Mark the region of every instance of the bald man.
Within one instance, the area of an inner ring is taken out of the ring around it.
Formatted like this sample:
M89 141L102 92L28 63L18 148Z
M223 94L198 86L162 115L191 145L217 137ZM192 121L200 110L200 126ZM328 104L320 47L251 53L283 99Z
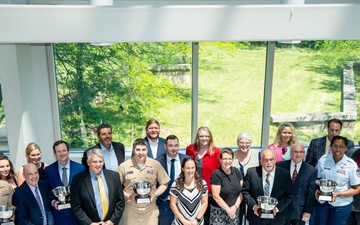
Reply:
M287 160L279 162L276 165L289 171L292 179L294 196L292 202L291 207L289 207L289 213L287 214L287 218L286 225L304 225L306 221L310 220L310 216L313 212L315 204L315 192L316 188L315 181L317 177L317 172L315 168L309 164L303 161L305 156L304 146L299 143L295 143L291 148L290 155L292 160Z
M285 223L285 216L287 212L287 207L292 200L293 193L292 192L292 185L290 175L288 171L275 165L276 163L274 153L271 149L266 149L261 152L261 158L260 160L261 166L249 168L245 177L244 181L243 194L248 206L247 217L250 225L277 225ZM265 196L267 195L275 198L279 201L276 207L273 211L274 219L270 219L260 218L261 210L257 198L260 196Z
M29 163L24 166L23 173L25 180L20 187L18 187L13 195L12 203L16 208L15 213L15 217L16 223L20 225L24 224L45 225L53 225L54 223L52 214L50 210L50 204L49 193L46 182L39 179L39 175L38 170L34 164Z

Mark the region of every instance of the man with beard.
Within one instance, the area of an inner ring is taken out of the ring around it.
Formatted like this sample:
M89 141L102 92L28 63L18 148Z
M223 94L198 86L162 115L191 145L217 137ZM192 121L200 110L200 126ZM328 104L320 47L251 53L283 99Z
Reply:
M289 172L282 168L274 166L276 162L273 150L266 149L262 151L260 160L261 166L249 168L244 180L243 190L244 198L248 205L247 216L250 225L275 225L284 224L288 205L291 203L293 194L292 191L292 185ZM261 218L261 210L260 205L257 199L260 196L269 196L278 200L278 203L272 212L274 216L274 219L269 219Z
M148 157L155 159L156 158L166 153L166 151L164 147L165 143L165 139L160 137L159 138L160 130L160 125L158 121L154 119L150 119L147 123L145 128L146 134L147 136L144 138L147 143L148 149Z
M125 157L125 148L123 144L119 142L112 142L112 127L108 124L102 124L98 126L97 131L97 137L99 141L99 143L92 147L84 151L82 159L82 164L87 168L88 168L87 157L87 152L91 149L100 149L103 151L104 163L104 168L115 171L122 162L124 161Z

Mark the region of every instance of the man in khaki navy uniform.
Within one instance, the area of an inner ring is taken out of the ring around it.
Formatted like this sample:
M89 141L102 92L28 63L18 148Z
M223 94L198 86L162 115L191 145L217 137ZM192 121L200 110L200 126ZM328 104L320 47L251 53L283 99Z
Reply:
M159 211L156 202L156 198L166 190L170 178L159 162L151 158L147 157L148 151L147 145L144 139L139 138L134 141L133 146L133 157L122 163L117 170L120 175L121 182L124 188L124 195L126 199L125 209L119 225L153 225L158 224ZM150 194L150 203L142 203L136 204L136 194L131 186L137 181L148 181L152 183L152 186ZM158 188L155 187L158 182L159 184Z

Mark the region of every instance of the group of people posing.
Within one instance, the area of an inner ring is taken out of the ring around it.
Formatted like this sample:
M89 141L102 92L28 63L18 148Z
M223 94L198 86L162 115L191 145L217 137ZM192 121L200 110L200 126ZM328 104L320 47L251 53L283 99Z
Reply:
M260 152L251 149L252 138L248 132L241 132L236 139L238 148L234 151L230 148L219 149L214 144L212 133L207 127L199 127L194 143L186 147L186 154L179 153L179 139L174 135L169 135L164 139L160 137L160 123L153 119L146 123L146 137L137 139L133 142L131 159L125 160L125 149L123 144L112 141L112 127L107 124L101 124L97 130L98 144L85 151L80 164L69 159L69 146L64 140L56 141L52 147L57 161L50 165L42 163L40 148L33 142L25 149L28 163L21 168L17 177L10 160L4 156L0 156L0 176L4 183L0 183L1 199L3 205L12 205L16 207L14 220L16 224L57 225L147 225L181 225L238 225L244 222L253 225L277 225L290 224L299 225L309 221L311 225L350 225L359 223L360 213L352 208L353 196L360 192L360 153L353 151L354 143L340 135L342 122L336 119L328 121L328 134L324 137L313 139L306 153L304 147L296 141L295 128L289 123L280 124L274 143ZM329 179L338 183L329 202L317 200L320 193L315 184L316 179ZM276 198L278 203L271 212L274 218L263 218L261 209L258 199L261 195ZM70 186L70 207L61 207L60 201L51 194L51 190L60 186ZM136 186L147 181L148 192L140 193Z

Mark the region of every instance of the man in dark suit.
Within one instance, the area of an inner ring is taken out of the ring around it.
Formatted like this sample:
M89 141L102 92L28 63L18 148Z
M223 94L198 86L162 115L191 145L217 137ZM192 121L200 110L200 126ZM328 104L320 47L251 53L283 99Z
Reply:
M165 139L159 137L160 131L160 125L158 121L154 119L150 119L147 123L145 128L146 134L147 136L144 138L147 143L148 149L148 157L151 158L155 159L159 156L166 154L166 151L164 147L165 143Z
M31 224L36 225L53 225L54 223L53 216L50 209L50 204L49 193L46 182L39 179L38 170L34 164L29 163L24 166L23 173L25 180L20 187L18 187L13 195L12 204L16 206L15 215L16 224L23 225Z
M55 188L61 186L71 186L73 176L78 173L85 170L85 167L82 165L69 159L69 148L68 143L62 140L57 140L53 145L53 150L57 161L53 163L45 168L44 177L47 184L50 192ZM54 199L51 203L52 207L51 208L54 218L55 225L76 225L77 221L70 208L58 210L58 205L60 202Z
M276 163L277 166L285 169L289 171L290 173L293 185L293 198L289 208L285 225L304 225L305 221L309 220L314 208L315 204L315 192L316 188L315 181L317 177L317 173L315 168L307 163L303 161L305 155L305 151L303 145L296 143L291 147L290 155L292 160L281 161Z
M87 168L88 168L87 157L87 151L88 151L95 148L100 149L103 151L104 159L104 167L107 169L115 171L122 162L124 162L125 158L125 148L123 144L119 142L112 142L112 127L108 124L102 124L98 126L97 131L97 137L99 141L99 143L92 147L84 151L82 159L82 164Z
M282 168L274 166L276 164L274 153L271 149L264 149L261 154L261 166L249 168L244 180L243 191L244 198L248 205L247 216L250 225L275 225L284 224L288 206L292 200L292 186L289 172ZM278 204L273 210L274 219L268 219L260 218L261 214L261 210L257 198L260 196L268 196L276 198L278 200Z
M125 203L122 186L120 180L119 174L111 170L103 169L104 162L103 159L103 151L100 149L90 149L87 153L88 163L89 169L74 175L70 193L71 199L71 208L78 222L78 224L83 225L95 224L100 225L111 225L118 224L123 214Z
M171 186L174 180L177 179L181 171L181 164L184 159L189 157L183 154L178 153L179 147L179 142L178 138L174 135L170 135L165 139L165 143L164 147L167 153L156 158L157 161L159 161L171 179L169 183L167 188L164 193L157 197L156 203L157 203L159 210L159 216L158 225L171 225L174 218L174 214L170 207L169 194Z
M328 121L327 126L327 135L323 137L311 140L310 144L307 150L307 153L305 161L306 162L315 167L318 161L324 154L328 154L330 150L330 145L331 141L334 136L340 135L340 134L342 127L342 122L338 119L332 119ZM347 148L348 150L352 148L354 148L354 144L352 141L348 140L348 144Z

